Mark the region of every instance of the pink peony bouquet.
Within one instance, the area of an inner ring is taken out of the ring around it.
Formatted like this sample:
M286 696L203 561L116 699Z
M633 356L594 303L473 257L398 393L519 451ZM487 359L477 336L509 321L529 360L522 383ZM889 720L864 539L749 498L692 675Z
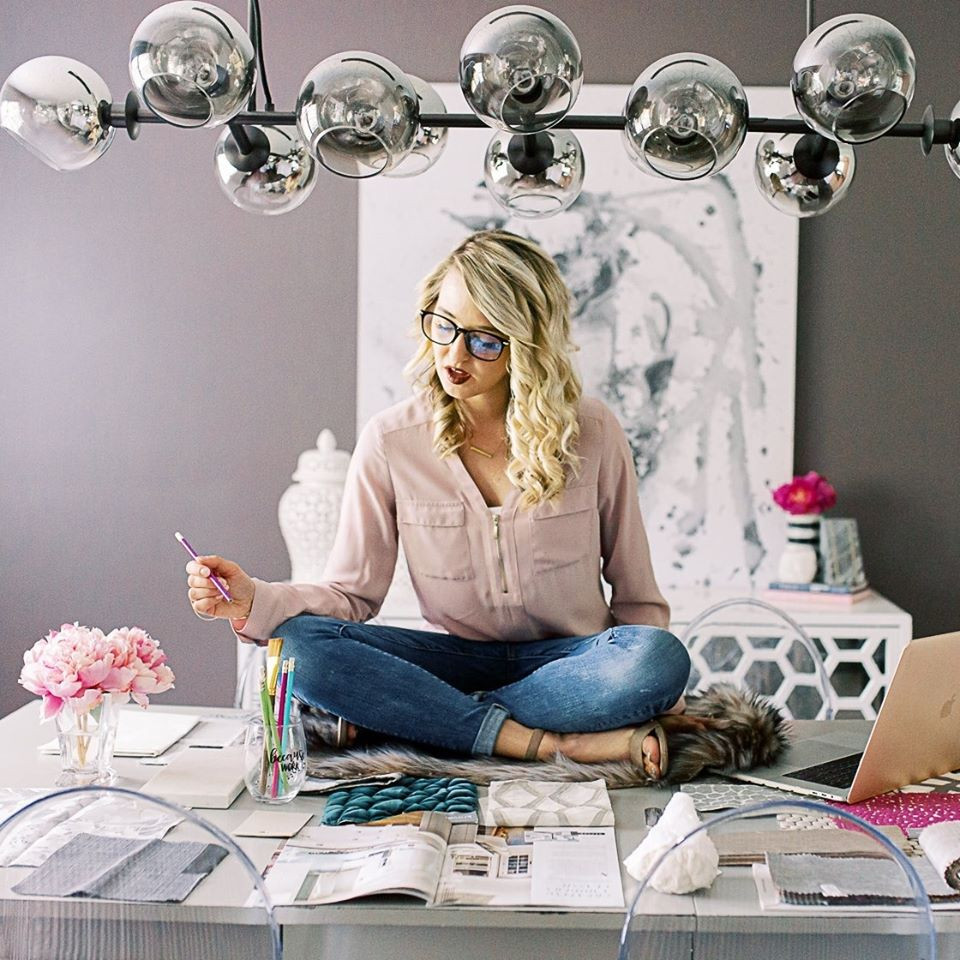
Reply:
M835 489L826 479L813 470L804 475L794 477L791 482L782 485L773 491L773 498L777 505L792 515L811 514L819 514L834 506L837 498Z
M80 712L92 709L100 703L105 693L120 694L125 702L131 697L145 708L149 702L148 695L161 693L173 687L174 673L165 663L166 656L155 640L140 627L124 627L115 629L106 635L99 629L73 623L63 625L35 643L24 655L24 663L18 683L43 699L43 719L57 716L67 700L72 700Z

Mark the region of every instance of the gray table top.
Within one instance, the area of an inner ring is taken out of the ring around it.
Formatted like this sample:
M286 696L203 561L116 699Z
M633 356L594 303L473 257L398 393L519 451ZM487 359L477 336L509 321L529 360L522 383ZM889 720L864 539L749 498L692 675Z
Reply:
M378 898L319 907L284 907L276 913L283 926L370 926L442 928L551 929L555 931L605 931L609 937L623 926L623 912L601 912L460 908L427 909L418 901L405 898ZM648 889L639 908L648 929L691 931L704 924L718 931L822 931L823 919L816 916L788 917L761 912L748 868L726 868L709 891L691 896L669 896ZM59 758L38 753L37 746L54 736L53 724L39 724L39 704L33 701L0 721L0 742L8 745L7 762L0 766L0 787L52 787L59 772ZM217 906L226 922L241 922L249 885L217 869L180 905L143 907L142 916L169 917L171 909L180 912L196 907ZM672 789L655 787L611 791L620 860L639 844L646 832L643 809L652 806L664 807ZM230 833L258 804L244 791L228 810L197 809L198 813ZM114 765L120 775L120 785L137 789L158 770L133 759L117 758ZM235 838L260 870L266 866L279 841L274 839L239 837ZM154 703L149 710L195 713L208 717L242 715L241 711L224 708L167 707ZM320 814L325 801L319 795L301 795L282 809ZM960 931L960 913L938 915L938 927ZM639 884L623 870L623 885L627 905L631 904ZM0 901L9 896L10 874L17 871L0 872ZM170 836L187 838L192 832L189 824L181 824ZM805 732L812 721L797 723L798 732ZM842 724L867 723L863 721L835 721Z

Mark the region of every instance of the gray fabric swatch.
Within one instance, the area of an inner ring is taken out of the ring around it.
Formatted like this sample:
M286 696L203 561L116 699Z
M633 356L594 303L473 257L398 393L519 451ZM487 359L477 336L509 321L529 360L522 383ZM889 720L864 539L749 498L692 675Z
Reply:
M900 903L913 902L914 895L900 866L891 859L852 857L829 857L806 854L771 854L766 857L772 880L784 902L794 904L841 904ZM912 862L931 899L955 899L957 895L936 872L925 858L914 858Z
M14 887L14 891L22 895L47 896L79 896L142 902L181 902L203 877L210 873L227 854L227 850L217 844L198 842L176 842L154 839L135 839L78 834Z

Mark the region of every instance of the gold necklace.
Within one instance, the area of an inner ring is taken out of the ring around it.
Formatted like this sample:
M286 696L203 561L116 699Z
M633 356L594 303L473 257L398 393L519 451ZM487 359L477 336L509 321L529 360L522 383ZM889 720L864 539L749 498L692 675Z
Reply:
M499 450L505 441L505 438L501 438L501 440L497 445L492 452L487 451L472 444L468 444L468 449L487 459L492 459Z

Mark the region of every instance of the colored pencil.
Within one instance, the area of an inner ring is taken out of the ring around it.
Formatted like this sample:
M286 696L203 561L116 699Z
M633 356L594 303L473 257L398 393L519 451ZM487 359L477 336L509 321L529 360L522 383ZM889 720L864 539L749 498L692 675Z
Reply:
M276 722L274 716L272 703L265 683L261 690L261 702L263 717L265 757L269 765L269 753L271 746L279 755L280 749L276 734ZM281 770L281 780L285 788L287 779Z
M292 710L293 690L295 675L295 657L290 657L287 662L287 677L285 693L285 699L283 707L283 730L281 748L282 752L285 754L287 750L289 738L289 730L290 718Z
M259 783L259 792L261 796L265 794L267 787L268 761L269 756L268 715L266 693L266 667L261 665L259 669L259 691L261 706L264 735L261 757Z
M279 757L282 756L283 749L282 745L284 704L286 693L286 687L288 679L288 662L284 660L281 665L278 681L276 685L276 692L274 714L276 722L277 740L279 747L277 751L278 759L274 761L271 791L271 796L276 798L281 774L280 761Z
M288 661L289 666L287 683L286 700L284 707L283 723L285 728L289 725L292 708L293 690L295 675L295 657L290 657Z

